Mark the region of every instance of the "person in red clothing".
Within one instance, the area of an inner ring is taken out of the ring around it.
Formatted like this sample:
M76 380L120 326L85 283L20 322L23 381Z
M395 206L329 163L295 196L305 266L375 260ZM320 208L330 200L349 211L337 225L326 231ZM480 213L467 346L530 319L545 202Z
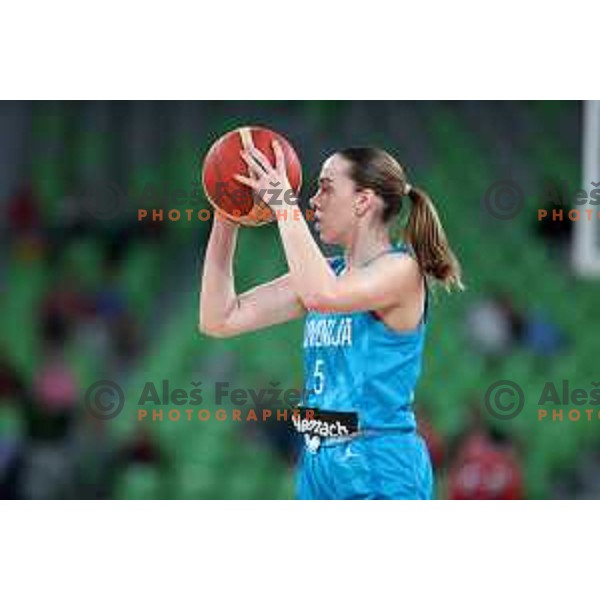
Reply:
M510 439L502 432L495 428L485 427L477 418L473 426L460 444L456 455L449 468L448 485L448 499L463 500L467 499L490 500L500 500L523 499L522 474L521 465Z
M4 215L8 226L3 234L7 239L12 252L17 260L27 262L37 259L43 254L43 247L42 216L39 201L31 185L25 184L20 187L6 203Z
M18 236L23 236L30 235L38 231L41 225L41 218L39 202L31 186L27 184L20 187L10 199L7 204L7 218L11 233Z

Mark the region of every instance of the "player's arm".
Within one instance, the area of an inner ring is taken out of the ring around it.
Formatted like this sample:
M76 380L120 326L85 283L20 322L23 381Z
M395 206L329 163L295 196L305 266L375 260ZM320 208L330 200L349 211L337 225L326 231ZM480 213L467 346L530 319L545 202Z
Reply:
M308 309L320 312L350 312L381 310L397 306L404 302L409 303L421 294L422 278L418 264L410 255L385 255L367 267L351 271L341 277L336 277L329 267L309 232L306 223L302 221L290 219L278 222L295 289Z
M289 274L254 288L238 296L235 290L233 267L233 262L238 230L238 226L224 219L215 218L205 256L199 307L199 329L202 333L215 337L229 337L282 323L302 316L304 309L291 284Z

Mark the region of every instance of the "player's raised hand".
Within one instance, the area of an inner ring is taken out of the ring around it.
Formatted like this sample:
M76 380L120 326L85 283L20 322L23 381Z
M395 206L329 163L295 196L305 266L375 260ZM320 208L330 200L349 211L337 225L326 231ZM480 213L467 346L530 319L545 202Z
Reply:
M280 194L287 195L291 194L291 188L287 176L285 160L283 150L281 146L277 140L273 140L272 145L275 157L275 164L272 165L264 154L254 146L250 146L241 151L241 156L247 164L249 169L249 176L245 176L240 174L233 176L237 181L253 189L262 199L265 203L269 204L269 201L275 197L280 197ZM278 194L271 193L278 190Z

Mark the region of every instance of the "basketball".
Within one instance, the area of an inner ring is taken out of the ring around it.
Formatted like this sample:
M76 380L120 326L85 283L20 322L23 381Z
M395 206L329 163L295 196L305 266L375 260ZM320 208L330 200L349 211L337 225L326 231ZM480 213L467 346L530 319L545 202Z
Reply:
M274 164L275 159L272 143L275 139L281 144L286 163L288 180L295 194L299 193L302 180L302 173L300 161L292 145L280 134L265 128L252 126L239 128L224 135L213 144L205 158L202 171L202 180L206 196L216 210L226 215L229 219L244 225L259 226L275 220L275 215L272 209L248 187L234 179L234 174L248 175L248 168L240 154L242 150L252 145L259 150Z

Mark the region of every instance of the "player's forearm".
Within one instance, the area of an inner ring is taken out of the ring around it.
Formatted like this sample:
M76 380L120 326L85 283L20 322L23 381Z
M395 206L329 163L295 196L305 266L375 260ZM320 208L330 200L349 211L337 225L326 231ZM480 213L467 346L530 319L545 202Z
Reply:
M284 214L279 212L278 223L294 289L306 308L310 310L318 309L324 297L328 297L334 293L336 278L310 232L308 225L298 208L289 207Z
M221 329L236 306L236 295L234 282L233 263L238 229L236 225L215 218L206 251L204 260L199 312L199 328L203 333L215 334Z

